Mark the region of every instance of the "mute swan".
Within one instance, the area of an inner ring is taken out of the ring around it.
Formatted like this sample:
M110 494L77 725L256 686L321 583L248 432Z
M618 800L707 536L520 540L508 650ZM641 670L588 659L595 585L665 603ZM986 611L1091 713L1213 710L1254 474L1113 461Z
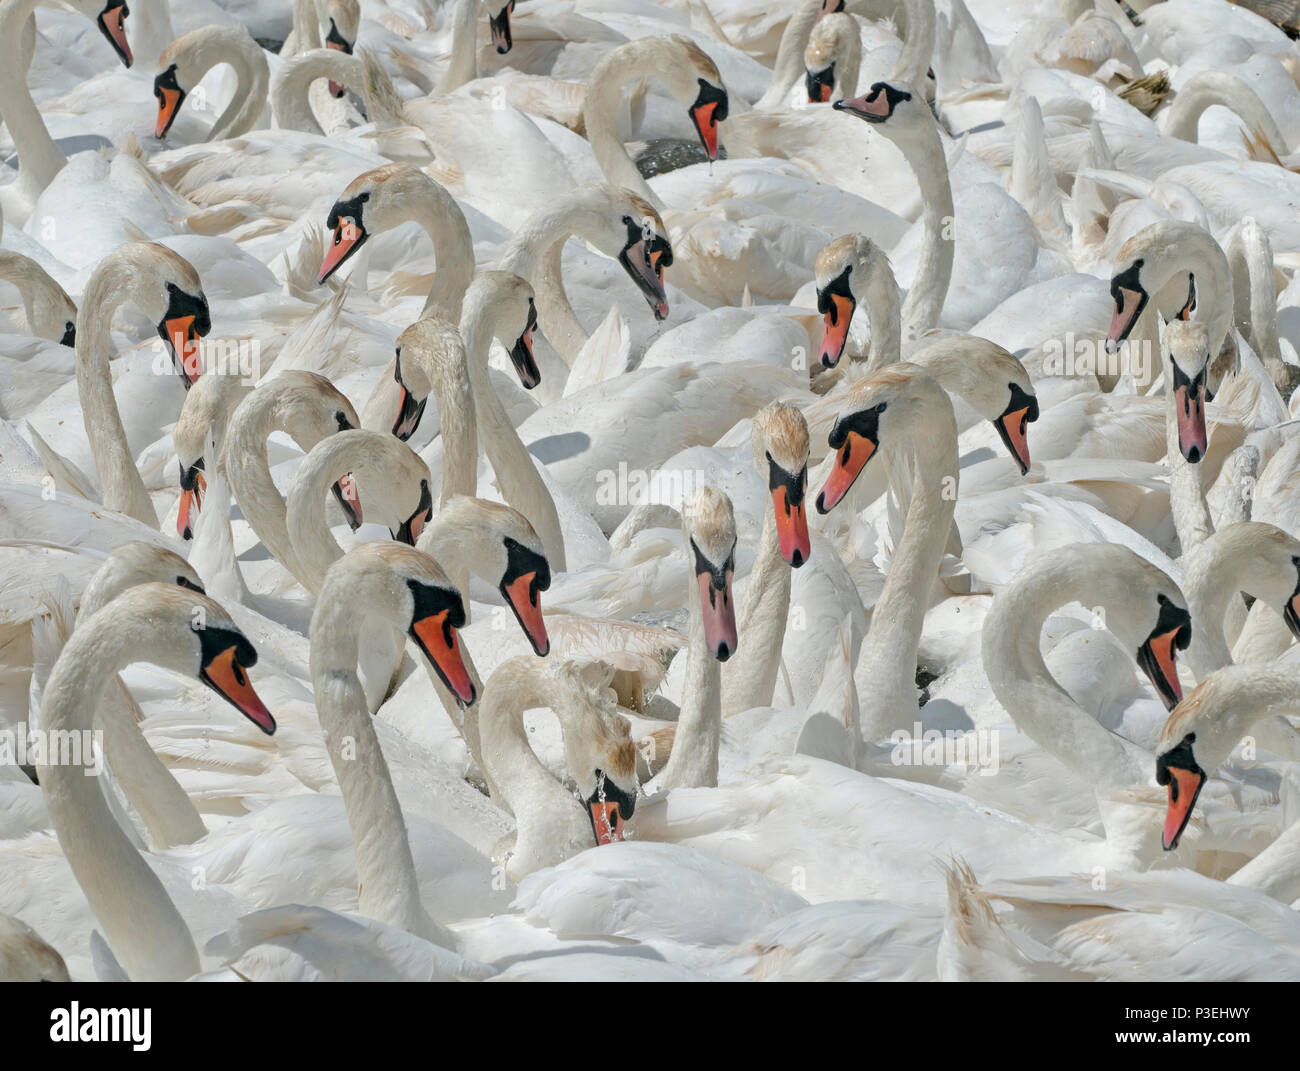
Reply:
M724 716L772 703L789 612L791 576L790 569L801 567L812 555L805 510L809 445L808 426L798 409L775 401L755 415L750 429L755 464L766 477L773 505L765 514L754 566L750 571L746 596L740 615L738 632L747 640L723 668L721 682L721 709Z
M1258 665L1228 666L1211 673L1174 709L1161 731L1156 766L1157 783L1168 786L1168 804L1161 842L1166 852L1175 849L1189 822L1201 792L1210 775L1219 768L1240 739L1257 723L1271 718L1295 714L1300 703L1293 666Z
M512 613L536 655L544 657L550 652L550 641L540 604L540 593L550 588L551 570L537 536L523 516L511 508L460 494L451 498L422 532L416 545L421 550L446 562L458 590L462 592L468 609L471 573L493 584ZM464 705L441 681L431 677L436 693L480 770L486 771L482 750L478 708ZM464 660L468 677L476 690L483 688L475 664L466 653Z
M76 342L78 398L103 488L104 507L125 513L153 527L158 518L131 454L113 393L109 329L114 310L128 303L137 306L156 327L168 348L175 367L187 388L201 375L201 361L197 341L212 328L208 306L196 272L186 260L161 244L131 241L100 262L87 282L77 320Z
M719 124L728 117L728 96L715 63L693 42L680 34L663 37L644 37L613 48L595 65L588 79L582 115L587 137L606 182L634 193L662 212L666 207L636 167L616 133L616 115L623 85L655 77L663 81L674 99L686 107L710 162L717 159L719 148Z
M266 105L269 81L269 67L262 49L243 26L206 26L179 36L160 56L153 90L159 104L154 137L164 139L178 118L184 99L213 67L226 62L234 68L237 88L234 97L212 126L205 140L211 141L239 136L256 126Z
M805 86L808 102L819 103L856 96L861 62L861 39L857 23L852 16L842 13L832 13L823 16L813 28L804 52Z
M489 678L479 714L485 770L496 796L516 815L519 831L504 860L507 875L515 881L543 867L555 865L587 847L622 839L624 822L632 817L636 802L636 752L625 721L617 716L605 692L587 681L575 663L515 658L500 665ZM579 799L562 786L535 756L524 729L523 711L537 705L553 709L563 729L566 763L578 786Z
M492 271L478 273L466 293L461 325L478 428L484 451L493 469L502 498L526 518L540 537L549 561L558 573L567 569L564 539L555 502L490 380L488 362L493 336L507 349L522 384L530 389L541 380L531 341L538 325L533 287L514 273Z
M145 653L158 664L199 677L268 735L275 731L275 722L254 691L245 671L257 662L256 652L218 604L201 594L171 585L145 584L130 589L86 620L71 636L49 677L42 700L42 722L48 730L69 731L90 730L97 698L113 674ZM96 783L75 766L38 766L41 785L62 848L115 955L132 977L142 980L182 980L196 973L200 964L192 935L161 883L113 819Z
M825 514L842 501L870 459L881 451L894 481L911 487L905 530L894 555L888 577L873 612L873 626L861 649L855 675L859 696L870 697L861 732L871 742L914 720L917 704L915 683L916 655L930 592L951 530L956 494L956 428L950 401L937 382L916 366L900 364L887 366L853 385L828 440L835 453L833 467L815 501L819 513Z
M411 165L389 164L358 176L344 190L329 212L325 225L333 234L316 281L323 284L374 235L414 219L426 230L434 244L439 267L424 307L424 315L436 315L454 323L459 321L464 293L474 273L474 254L471 236L463 212L442 186Z
M363 50L354 55L335 49L317 49L294 56L282 63L272 82L270 100L276 127L325 136L311 105L311 90L317 79L328 78L332 86L341 79L363 96L367 117L380 128L402 123L402 101L389 77L372 53Z
M214 462L217 471L227 476L225 450L230 418L253 387L242 376L210 372L200 378L187 394L181 412L172 428L172 439L179 465L180 500L177 505L176 527L181 540L189 541L202 508L202 501L206 488L206 465L204 456L210 442L215 446L217 455Z
M659 790L717 786L718 750L721 733L721 666L737 651L738 642L732 588L736 539L734 512L729 497L707 484L682 506L682 528L692 563L687 599L690 619L687 644L688 660L683 697L671 754L658 780Z
M137 724L139 713L120 679L102 693L96 719L103 729L106 758L126 797L143 824L151 846L156 849L191 843L205 835L206 829L194 805L148 744ZM78 621L85 621L124 592L141 584L166 583L203 593L203 585L196 571L177 554L154 545L136 541L124 543L111 552L82 593Z
M325 575L311 624L311 667L317 706L329 755L345 801L357 861L359 912L448 947L452 937L423 908L405 824L358 676L359 634L370 617L408 634L446 686L466 705L474 703L475 691L461 657L457 631L466 621L463 601L437 563L425 553L391 542L362 544L336 561Z
M19 290L26 316L27 329L31 334L60 342L64 346L75 347L76 306L63 288L36 262L27 256L7 250L0 250L0 280L10 283Z
M361 15L359 3L355 0L295 0L293 29L280 51L285 58L322 47L351 54L356 43ZM344 85L330 80L329 91L332 97L341 98L346 94ZM322 40L321 29L327 21L329 28Z
M19 157L19 179L3 188L5 214L14 222L24 223L37 198L68 160L63 152L51 137L27 84L28 65L24 57L25 26L32 17L40 0L6 0L0 7L0 72L0 112L12 138ZM73 8L95 22L124 65L130 68L132 56L125 30L125 20L128 10L125 0L71 0Z
M1125 341L1150 346L1155 337L1152 317L1143 320L1143 314L1154 297L1153 309L1166 320L1194 318L1205 323L1211 367L1205 370L1199 387L1176 368L1172 390L1186 378L1189 397L1194 398L1197 389L1205 389L1212 398L1225 374L1220 349L1232 323L1232 282L1226 255L1212 236L1196 225L1172 220L1151 224L1128 240L1118 253L1110 287L1115 310L1106 340L1107 352L1115 353ZM1148 382L1137 383L1143 389Z
M938 129L924 102L908 89L877 81L866 95L836 101L832 107L873 124L900 148L917 177L922 189L924 230L919 266L902 309L902 334L904 341L915 340L922 332L938 325L953 271L954 243L946 234L954 217L953 199Z
M325 378L314 373L290 370L264 381L245 396L232 413L220 448L232 491L248 523L269 552L292 574L303 579L294 539L290 538L285 501L274 485L267 456L267 440L274 431L286 431L304 451L310 451L331 435L360 427L357 415L349 401ZM333 485L333 493L353 529L362 522L362 505L354 481L344 478ZM201 503L202 457L182 472L182 513L185 505L187 481L193 486Z
M497 267L525 278L534 288L539 319L548 340L567 365L571 366L587 336L566 295L561 272L562 249L572 235L591 243L599 252L616 259L647 301L657 321L666 319L669 312L663 274L674 258L664 224L654 207L635 193L605 185L581 186L528 219L518 230L502 254Z

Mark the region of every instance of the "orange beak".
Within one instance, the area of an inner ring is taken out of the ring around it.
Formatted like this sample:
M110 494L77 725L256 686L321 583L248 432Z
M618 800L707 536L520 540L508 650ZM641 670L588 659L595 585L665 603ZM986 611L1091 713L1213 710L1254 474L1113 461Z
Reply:
M179 109L183 94L175 90L163 88L159 90L159 107L155 129L155 137L160 139L164 137L174 121Z
M838 453L831 473L817 499L817 508L820 513L826 514L843 499L876 449L876 443L854 431L848 431L843 445Z
M998 420L998 429L1005 444L1020 468L1022 475L1027 473L1030 466L1030 456L1027 438L1027 426L1029 411L1028 407L1006 413Z
M798 568L809 559L811 550L804 502L802 498L797 505L790 505L786 486L778 486L771 490L780 549L783 559L793 567Z
M475 700L476 692L460 651L457 630L448 623L449 611L443 610L415 622L411 627L411 633L434 667L442 681L465 706L471 705Z
M1195 804L1207 777L1203 774L1171 766L1167 769L1170 776L1168 784L1168 801L1166 817L1162 834L1162 845L1165 850L1171 850L1176 847L1179 839L1190 819Z
M710 161L716 161L718 154L718 130L715 115L717 107L717 102L710 101L696 106L692 110L691 115Z
M193 533L193 515L198 513L201 509L202 503L202 496L206 489L206 482L202 473L196 472L194 476L194 485L192 489L183 489L181 495L177 518L177 531L182 539L189 540Z
M329 79L328 85L329 93L336 99L341 98L345 92L345 85ZM347 53L348 49L342 44L332 40L327 39L325 43L328 49L335 50Z
M179 364L188 384L193 386L202 373L199 339L194 315L184 315L164 321L167 338L173 350L173 357Z
M620 812L620 806L617 802L605 801L597 801L590 804L592 822L597 844L602 845L624 840L624 821Z
M352 220L340 220L334 231L333 241L325 255L318 276L318 283L324 283L355 250L361 242L364 233Z
M820 359L825 368L833 368L839 362L846 344L855 304L852 299L840 294L832 294L831 305L824 317L824 328Z
M1172 710L1182 698L1182 692L1177 673L1175 643L1180 629L1173 629L1161 635L1151 637L1142 647L1138 661L1149 677L1168 708Z
M225 698L266 734L271 735L276 731L276 722L254 690L243 668L236 660L236 648L232 645L210 660L203 668L200 675L201 679Z
M521 627L529 639L536 654L545 657L549 652L549 639L540 606L540 598L536 586L537 572L531 572L520 576L508 584L504 585L502 589Z

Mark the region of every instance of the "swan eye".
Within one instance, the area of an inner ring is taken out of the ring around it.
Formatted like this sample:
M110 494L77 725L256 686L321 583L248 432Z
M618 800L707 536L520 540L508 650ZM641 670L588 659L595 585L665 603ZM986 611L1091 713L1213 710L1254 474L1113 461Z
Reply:
M881 413L885 411L887 407L887 402L882 402L877 405L875 410L877 413Z

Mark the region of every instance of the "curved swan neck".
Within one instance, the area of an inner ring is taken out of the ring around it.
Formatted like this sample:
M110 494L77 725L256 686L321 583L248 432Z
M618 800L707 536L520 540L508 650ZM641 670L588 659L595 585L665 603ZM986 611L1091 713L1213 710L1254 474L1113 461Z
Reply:
M162 884L113 819L96 780L76 765L39 766L40 785L63 852L116 957L134 980L179 981L199 972L199 960L192 934ZM146 650L151 660L167 666L170 661L164 622L123 612L120 599L97 613L72 634L50 676L43 695L42 725L49 732L78 732L90 729L93 715L107 681Z
M870 266L866 274L867 281L863 298L867 311L871 332L870 351L865 368L873 371L885 365L898 362L901 358L902 317L900 291L893 273L882 253L879 260Z
M480 703L479 717L486 774L492 787L492 795L515 815L518 826L516 853L523 855L541 854L556 847L545 842L555 840L555 822L571 827L583 817L575 799L538 759L528 740L522 713L529 708L551 705L541 680L542 667L533 668L526 659L511 659L493 672Z
M359 654L358 635L368 618L379 617L385 624L400 629L405 624L398 615L387 612L396 601L396 577L356 572L344 567L332 571L322 587L310 627L310 664L318 714L351 827L358 879L358 906L360 913L448 947L452 945L451 936L428 915L422 903L406 825L357 672Z
M388 190L388 201L394 211L394 221L390 226L409 220L417 221L428 233L434 245L437 267L434 281L422 312L423 317L434 316L456 323L460 321L464 295L474 275L475 259L471 234L462 210L445 188L418 172L413 172L426 181L405 182L398 178L399 187Z
M668 791L677 787L716 787L722 718L721 699L721 664L709 652L701 608L699 591L694 573L688 569L687 600L690 618L687 641L688 658L682 694L682 701L671 753L660 778L660 791Z
M1051 612L1074 600L1089 604L1096 590L1087 572L1071 562L1054 560L1030 566L996 597L983 627L983 661L993 692L1020 729L1048 753L1104 791L1120 791L1150 782L1152 771L1139 762L1134 750L1085 712L1051 676L1041 652L1041 630Z
M55 340L62 340L69 318L75 325L76 309L66 292L42 267L30 258L7 250L0 250L0 278L14 285L22 299L29 332L34 335Z
M564 245L571 236L585 237L600 226L599 209L578 197L565 199L528 219L511 241L502 257L500 268L521 276L533 286L539 318L548 340L570 367L587 337L567 297L562 280L562 254Z
M903 0L902 7L906 14L905 29L902 33L903 46L888 81L900 81L919 87L925 86L935 45L937 24L934 0Z
M453 21L449 63L434 93L439 96L450 92L478 77L476 39L480 0L458 0L452 15Z
M5 0L0 5L0 111L19 157L20 180L24 186L23 195L33 201L67 162L66 157L50 135L26 82L28 57L22 56L26 25L41 0Z
M131 453L114 394L110 368L111 350L110 326L115 309L131 299L136 290L148 284L130 257L112 255L100 263L88 282L77 319L76 342L76 376L84 423L99 473L105 507L128 515L156 529L158 518Z
M1277 296L1274 283L1274 262L1270 239L1264 229L1258 226L1239 226L1232 232L1225 250L1232 279L1235 325L1247 340L1278 383L1287 383L1285 370L1279 380L1276 373L1284 368L1278 334L1277 311Z
M253 128L261 116L266 104L269 81L269 67L262 50L242 26L208 26L185 34L164 53L160 62L182 64L189 79L196 85L210 70L223 63L232 66L236 80L236 90L230 102L211 128L206 140L213 141L240 135Z
M767 89L755 106L761 109L772 109L784 103L791 90L801 79L804 73L804 52L813 28L817 21L821 10L822 0L803 0L787 22L780 39L771 81Z
M659 73L657 59L662 60L661 38L647 37L626 43L606 54L592 70L584 97L583 116L587 137L602 173L610 184L630 190L646 200L662 213L665 206L640 173L618 135L617 115L624 85Z
M891 466L890 485L900 497L909 496L903 535L894 553L890 571L872 613L872 626L861 647L855 681L863 709L863 737L870 742L888 735L905 719L909 725L917 708L915 679L917 654L924 618L952 527L957 479L956 423L951 404L935 382L936 404L929 409L933 416L929 426L919 430L896 465Z
M903 306L902 315L904 341L915 342L926 331L939 325L940 317L951 279L954 259L954 243L951 237L954 215L953 199L945 154L937 125L932 121L927 121L918 142L901 142L900 147L917 177L922 193L924 205L923 217L924 235L917 272Z
M344 85L357 86L363 84L364 71L361 57L337 50L318 47L309 51L300 52L283 64L278 72L271 91L271 103L276 124L279 128L326 136L311 108L309 92L311 85L319 79L329 79Z
M771 703L775 692L789 609L792 580L791 569L781 555L774 511L767 507L756 559L748 577L744 605L740 608L738 632L744 641L733 656L721 669L721 708L724 717Z
M1176 94L1166 116L1164 130L1166 136L1196 143L1199 119L1206 109L1215 105L1230 108L1252 130L1260 130L1279 153L1288 152L1287 143L1276 122L1259 96L1243 81L1230 73L1219 71L1203 71L1194 76Z
M525 516L542 542L547 559L554 573L563 572L567 569L563 537L554 500L521 440L491 382L488 363L494 330L489 290L485 287L472 286L466 298L461 327L479 431L485 452L492 466L503 499Z

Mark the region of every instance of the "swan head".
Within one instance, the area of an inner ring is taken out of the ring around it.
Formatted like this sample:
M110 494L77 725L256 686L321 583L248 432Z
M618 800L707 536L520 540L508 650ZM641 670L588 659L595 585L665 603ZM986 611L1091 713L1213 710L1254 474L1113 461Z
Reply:
M397 407L392 426L392 433L404 442L417 430L432 389L431 368L442 369L457 380L463 377L466 364L465 349L458 327L437 317L428 317L412 324L398 338L396 343L394 375L399 390Z
M820 361L825 368L835 368L842 356L848 340L850 325L861 294L865 295L873 280L894 279L886 254L864 234L847 234L834 240L820 250L815 261L815 276L818 310L824 319Z
M831 107L878 126L894 141L907 140L909 136L924 128L926 122L933 123L933 118L922 96L909 88L882 81L873 84L865 94L854 98L845 98L835 101Z
M524 515L509 506L470 496L455 495L443 506L434 522L426 528L417 545L430 553L439 553L445 546L449 555L469 563L472 572L494 583L538 656L546 656L550 650L550 643L540 603L541 593L550 589L551 570L540 539Z
M168 668L192 674L243 714L268 736L276 731L276 722L256 692L247 672L259 660L255 648L220 604L201 592L172 583L145 583L130 588L78 626L89 631L92 636L104 629L123 631L130 639L128 660L148 660Z
M936 405L950 404L939 384L920 367L904 363L885 366L860 381L848 392L844 408L832 427L827 442L836 456L831 472L816 501L818 513L826 514L842 501L867 464L878 452L894 450L922 435L930 435Z
M721 662L726 662L737 649L738 641L732 588L737 538L733 507L730 498L719 489L705 485L683 504L682 523L694 580L692 587L697 589L706 647L710 655Z
M202 376L187 394L179 416L171 432L179 466L181 496L177 516L177 532L184 541L192 538L195 518L201 509L203 495L206 491L206 469L205 454L210 439L220 443L230 415L251 389L242 375L228 374L223 370L213 370Z
M631 191L606 186L592 186L576 190L572 210L585 216L590 210L595 225L581 228L581 236L592 242L602 253L615 257L646 299L657 320L665 320L669 311L664 282L664 270L672 264L673 254L666 227L655 208Z
M488 0L489 12L489 29L491 42L497 54L504 55L510 53L513 43L511 17L515 7L515 0L508 0L503 6L497 6L499 1ZM496 8L496 14L491 13L493 8Z
M350 183L333 205L327 217L327 228L333 233L318 275L318 282L323 283L362 247L372 234L381 232L404 222L407 217L398 204L402 190L413 183L434 181L412 166L404 164L388 164L364 173Z
M1175 849L1188 824L1200 793L1209 776L1227 759L1251 724L1272 709L1286 711L1293 703L1294 683L1285 670L1271 671L1258 665L1228 666L1209 674L1176 706L1163 726L1156 750L1156 781L1167 788L1167 807L1161 843L1166 851Z
M124 66L130 68L133 62L133 56L126 32L125 21L130 12L126 0L71 0L71 4L81 13L94 21Z
M533 288L525 279L511 272L487 270L477 272L466 294L465 307L485 310L485 316L494 336L508 352L521 385L529 391L541 383L541 374L535 357L533 338L539 327Z
M1125 241L1117 254L1110 287L1114 310L1106 341L1107 352L1114 354L1128 338L1153 296L1165 319L1190 320L1198 308L1198 283L1195 272L1186 265L1199 263L1213 290L1216 276L1226 275L1226 258L1210 234L1201 226L1181 220L1162 220L1144 227Z
M710 161L717 160L719 153L719 124L727 119L729 114L729 97L716 64L694 41L682 35L674 34L648 42L640 42L641 47L650 47L658 52L657 73L676 100L687 103L689 116Z
M600 663L585 665L556 659L544 671L547 679L542 693L562 723L566 763L590 818L595 844L601 845L624 839L624 824L633 817L637 798L636 751L627 720L618 713L608 667Z
M1281 614L1293 636L1300 640L1300 541L1269 522L1245 521L1224 525L1184 557L1188 589L1204 589L1216 573L1227 573L1233 589L1245 592Z
M359 31L360 15L360 8L357 0L327 0L324 13L328 26L324 39L325 48L352 55ZM346 86L329 79L329 92L335 99L341 99L345 94Z
M975 336L939 331L921 336L919 348L909 354L908 361L924 369L946 389L957 394L995 427L1003 444L1024 476L1031 465L1027 426L1039 418L1039 405L1030 376L1019 359L996 343Z
M1207 433L1204 404L1211 396L1208 383L1210 368L1209 336L1207 325L1203 322L1179 318L1165 324L1162 341L1162 353L1167 359L1170 376L1167 387L1172 393L1180 452L1189 463L1197 463L1204 457L1207 447Z
M413 547L432 515L433 503L428 466L405 444L390 435L362 428L336 432L316 445L301 464L287 503L288 526L295 539L310 538L305 528L317 524L319 515L314 512L315 495L330 487L351 528L357 529L365 517L389 525L391 538Z
M783 559L794 568L799 568L809 559L811 551L806 514L807 465L810 449L809 435L806 420L798 408L779 402L772 402L753 417L751 436L756 463L768 479L780 549Z
M113 263L126 266L134 277L130 285L131 297L150 321L156 324L159 336L166 345L174 366L187 391L200 378L202 367L199 340L211 331L211 320L208 302L203 292L198 274L187 260L167 247L155 242L128 242L110 255ZM78 313L89 315L86 306L99 303L83 300L83 309ZM103 272L111 260L106 257L95 273Z
M205 593L202 580L190 564L176 553L158 545L141 541L129 541L115 548L108 556L87 585L81 600L81 614L87 617L129 589L144 584L155 583L172 584L191 591Z
M824 103L832 100L836 84L836 73L840 73L839 83L843 92L852 92L856 82L861 53L860 36L857 23L852 17L844 13L831 13L819 18L810 35L804 54L806 88L808 101L814 103Z
M353 598L406 632L433 668L438 677L463 708L476 702L476 690L462 654L458 630L464 627L468 618L462 596L436 560L423 551L400 543L381 540L358 545L331 566L320 599Z

